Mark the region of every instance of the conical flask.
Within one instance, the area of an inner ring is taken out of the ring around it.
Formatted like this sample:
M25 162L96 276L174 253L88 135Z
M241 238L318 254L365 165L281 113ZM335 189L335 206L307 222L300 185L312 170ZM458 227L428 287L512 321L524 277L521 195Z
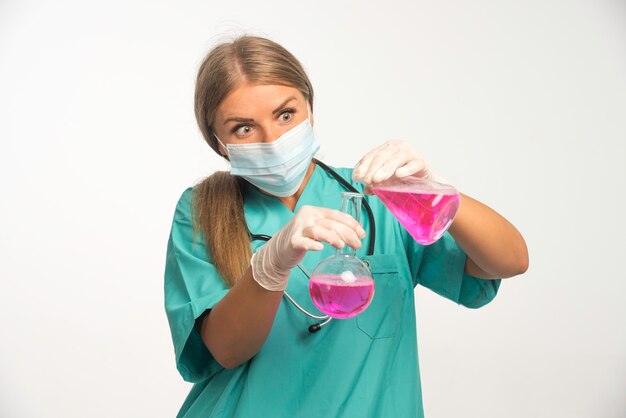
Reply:
M321 261L311 274L309 289L312 300L316 307L322 312L334 318L344 319L358 315L368 307L374 297L374 282L370 270L361 260L356 257L356 250L346 245L343 249L337 250L336 254ZM341 211L350 215L360 222L361 206L363 195L356 193L343 192Z
M392 213L400 223L419 244L429 245L440 239L452 223L459 207L460 196L457 190L451 185L409 176L402 178L394 178L371 186L372 190Z

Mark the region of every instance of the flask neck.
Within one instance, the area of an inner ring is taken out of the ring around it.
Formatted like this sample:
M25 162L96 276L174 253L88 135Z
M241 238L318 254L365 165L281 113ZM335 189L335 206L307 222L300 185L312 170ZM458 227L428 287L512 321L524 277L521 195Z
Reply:
M362 194L350 192L342 192L342 198L341 211L353 217L357 222L361 223L361 208L363 196ZM343 249L338 249L336 254L343 255L356 256L356 250L346 244Z

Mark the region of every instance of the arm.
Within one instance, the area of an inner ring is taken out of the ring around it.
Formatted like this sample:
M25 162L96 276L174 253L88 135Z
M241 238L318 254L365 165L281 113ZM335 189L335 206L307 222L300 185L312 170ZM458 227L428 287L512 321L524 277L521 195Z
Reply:
M467 274L480 278L510 277L525 272L528 267L528 254L525 242L521 235L507 220L485 205L467 196L461 194L460 206L454 221L449 230L450 233L468 256L465 268ZM439 181L437 177L432 173L420 154L406 141L391 140L369 152L359 161L353 172L353 180L364 182L366 193L371 192L370 185L384 181L393 176L404 177L411 175L429 180Z
M458 212L453 223L450 227L449 232L468 256L465 267L465 272L470 275L481 278L505 278L524 273L528 267L528 252L525 241L517 229L503 217L487 206L468 196L462 194Z
M251 269L248 269L243 276L224 297L213 308L207 316L203 319L200 333L205 344L216 360L225 368L233 368L250 359L258 352L269 334L283 293L282 291L269 291L259 285L253 278Z

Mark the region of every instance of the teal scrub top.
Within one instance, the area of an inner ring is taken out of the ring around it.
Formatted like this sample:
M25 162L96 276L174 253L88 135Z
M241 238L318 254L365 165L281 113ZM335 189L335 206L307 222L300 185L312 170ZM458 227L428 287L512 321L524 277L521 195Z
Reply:
M205 310L210 309L229 291L208 254L202 236L194 242L191 220L191 187L182 194L177 205L167 249L165 276L165 306L175 350L176 365L184 380L195 383L179 411L178 417L301 417L423 417L418 359L414 291L416 285L422 285L459 304L472 308L483 306L495 297L501 280L484 280L464 274L466 255L447 232L435 245L423 246L415 242L375 196L365 196L372 208L376 226L375 254L367 257L368 235L356 255L368 261L375 281L375 293L371 305L361 314L352 318L332 321L315 334L309 334L308 327L315 321L302 313L283 296L273 326L265 343L253 358L236 368L224 370L207 349L194 325L195 321ZM293 213L277 199L266 195L249 185L244 190L245 218L251 233L273 235L293 217ZM304 204L339 209L344 187L317 165L297 204L294 213ZM286 291L310 313L319 314L310 298L307 278L298 268L293 268ZM308 252L301 263L311 272L320 261L336 252L332 246L318 252ZM352 169L335 170L362 193L363 185L352 181ZM370 230L368 214L363 210L361 220L366 231ZM260 240L251 242L254 251L266 243Z

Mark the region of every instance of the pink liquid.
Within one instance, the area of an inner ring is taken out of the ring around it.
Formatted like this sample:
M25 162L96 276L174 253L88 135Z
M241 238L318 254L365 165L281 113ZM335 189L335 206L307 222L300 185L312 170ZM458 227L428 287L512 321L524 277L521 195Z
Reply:
M424 193L414 193L406 191L383 189L372 189L375 193L415 240L422 245L429 245L440 239L452 222L457 211L460 199L458 194Z
M347 283L338 275L315 275L310 278L309 288L312 299L316 307L322 312L332 317L341 319L348 318L358 315L368 307L374 295L374 281L369 277L357 277L355 282Z

